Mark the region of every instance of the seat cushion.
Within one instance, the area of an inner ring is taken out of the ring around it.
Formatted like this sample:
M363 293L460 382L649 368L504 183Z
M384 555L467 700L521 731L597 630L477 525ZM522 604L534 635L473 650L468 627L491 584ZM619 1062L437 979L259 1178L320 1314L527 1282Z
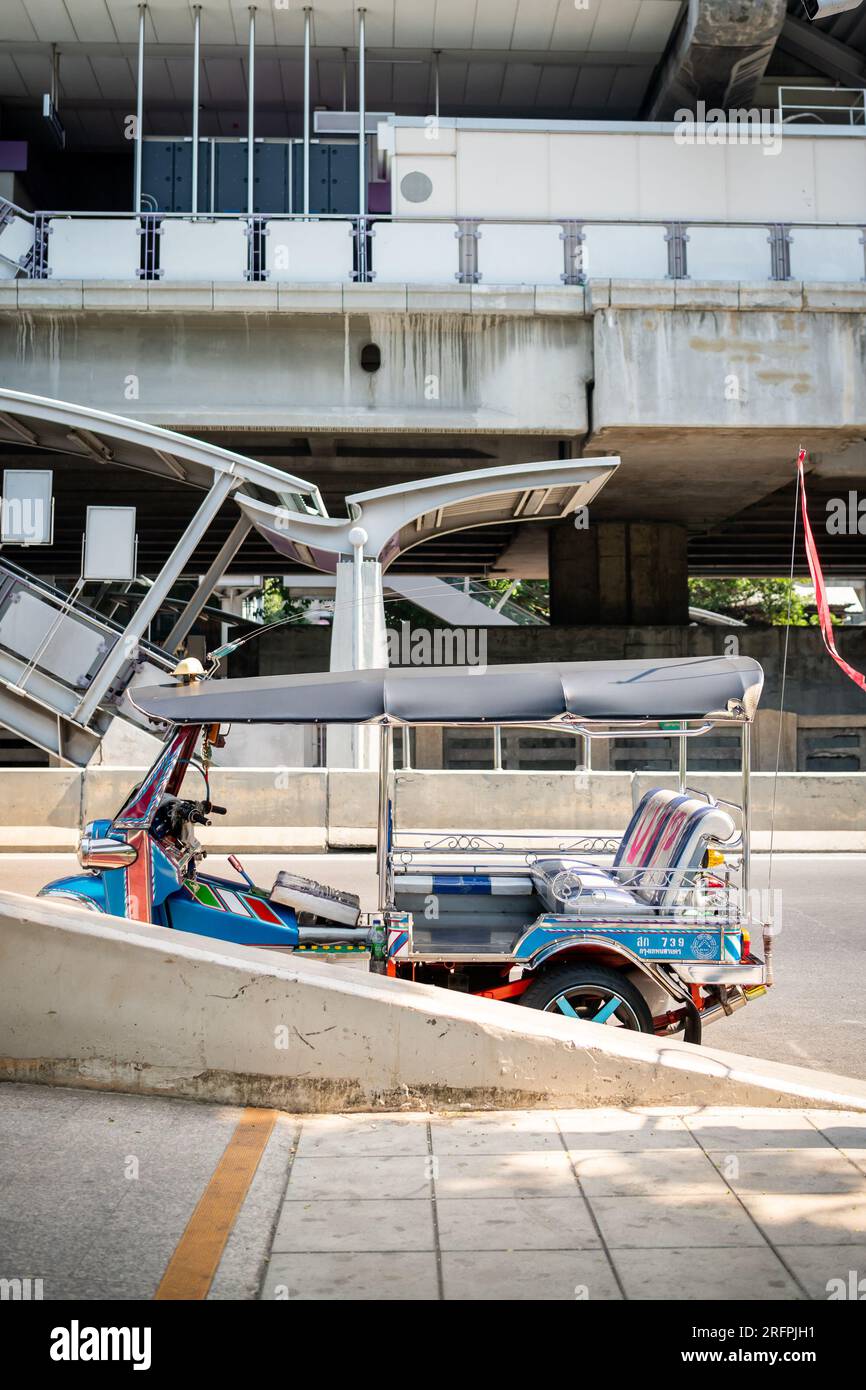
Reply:
M590 864L578 865L574 860L570 865L560 860L546 860L533 866L533 880L537 894L549 911L558 915L574 916L579 919L606 917L623 917L644 916L652 913L653 908L628 888L622 885L606 870Z
M274 901L290 907L297 913L303 912L310 913L323 920L349 926L356 926L360 916L360 900L357 895L339 891L316 881L282 870L277 876L270 896Z
M670 909L680 900L684 891L692 886L692 875L702 864L708 841L729 841L735 834L734 822L728 813L717 806L693 799L681 797L666 820L662 830L655 840L649 856L639 867L633 887L638 896L662 909Z
M615 868L627 868L643 866L647 863L672 815L688 798L672 790L663 788L652 788L641 798L624 833L613 862Z

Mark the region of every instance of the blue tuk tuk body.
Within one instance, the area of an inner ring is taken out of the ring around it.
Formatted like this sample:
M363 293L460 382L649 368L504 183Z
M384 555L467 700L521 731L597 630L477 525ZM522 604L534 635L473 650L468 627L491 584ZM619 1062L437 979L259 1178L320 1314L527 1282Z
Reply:
M292 909L274 901L250 884L199 873L194 858L185 854L181 843L169 833L162 833L158 817L166 799L175 799L183 781L199 731L186 729L174 734L141 784L134 789L113 821L97 820L86 826L81 844L114 842L135 851L129 863L57 879L43 888L39 896L64 900L91 910L250 946L294 948L300 943L296 915Z
M429 673L366 672L260 681L213 681L136 693L136 703L169 730L163 752L112 820L87 826L78 855L87 872L48 883L41 894L99 912L243 945L282 950L369 950L371 970L603 1023L699 1041L703 1024L728 1015L765 991L771 977L752 940L768 924L753 921L748 900L749 829L748 730L760 693L761 669L745 658L605 664L606 691L591 705L597 680L587 679L583 663L568 667L494 668L483 677L450 671L431 697L416 682ZM591 738L677 729L682 750L687 739L722 723L739 723L743 734L744 803L735 808L685 786L683 752L678 789L655 787L641 797L621 838L512 836L490 832L394 831L390 767L392 726L413 723L563 723ZM219 727L245 718L250 722L371 722L381 728L380 803L377 858L379 911L363 913L357 898L284 872L269 892L255 886L235 859L236 881L201 873L202 850L192 829L221 811L210 799L209 768L212 748L224 741ZM204 777L205 798L185 801L179 793L191 767ZM478 712L485 695L491 703L489 721Z

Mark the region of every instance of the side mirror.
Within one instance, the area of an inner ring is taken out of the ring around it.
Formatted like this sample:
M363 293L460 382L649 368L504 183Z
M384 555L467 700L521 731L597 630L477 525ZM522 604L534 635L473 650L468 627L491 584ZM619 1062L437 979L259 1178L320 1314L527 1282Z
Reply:
M95 837L87 834L82 836L78 849L78 857L79 863L83 869L104 870L126 868L135 863L139 854L135 847L125 842L109 838Z

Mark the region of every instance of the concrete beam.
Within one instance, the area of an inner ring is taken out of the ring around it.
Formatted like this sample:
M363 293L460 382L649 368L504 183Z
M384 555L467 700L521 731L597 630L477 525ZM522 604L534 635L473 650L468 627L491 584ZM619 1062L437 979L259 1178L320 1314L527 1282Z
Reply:
M503 1108L560 1105L801 1105L866 1110L866 1082L567 1019L424 985L374 976L344 966L289 958L123 921L0 892L0 1079L197 1098L229 1104L265 1105L297 1112L465 1105Z
M866 332L862 313L797 313L769 307L751 312L608 308L594 315L594 357L593 430L585 454L620 454L623 462L599 503L605 519L686 520L693 530L746 507L790 482L800 431L805 430L812 453L837 451L861 440L866 430Z
M143 384L135 415L142 420L192 429L228 427L350 433L371 431L532 433L574 436L587 430L586 384L591 376L591 328L580 315L534 315L534 288L528 314L510 312L494 295L479 314L380 312L312 315L261 313L253 331L247 314L174 310L169 314L33 313L0 316L0 378L8 386L32 390L34 382L51 382L52 396L118 412L130 409L124 396L127 374L133 369ZM383 365L373 374L359 364L363 346L378 343Z
M646 105L645 114L649 120L672 119L678 109L694 110L699 100L704 100L708 107L733 108L749 105L765 72L786 17L786 0L688 0L688 8Z

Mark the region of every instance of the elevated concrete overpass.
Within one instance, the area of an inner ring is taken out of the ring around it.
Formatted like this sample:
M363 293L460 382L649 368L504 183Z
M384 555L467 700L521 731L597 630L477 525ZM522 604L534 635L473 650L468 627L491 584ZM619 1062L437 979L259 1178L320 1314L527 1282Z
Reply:
M229 308L222 285L183 287L13 280L0 287L0 374L12 386L48 381L59 395L111 410L124 410L130 372L139 384L135 413L304 473L321 489L331 512L340 512L349 492L442 473L563 456L621 455L622 469L591 509L594 523L672 525L682 603L686 559L703 572L778 572L789 550L794 456L802 442L816 468L817 501L846 494L863 475L866 398L864 284L592 280L585 286L469 286L461 309L447 308L449 292L412 286L354 285L335 314L330 288L306 287L302 309L295 292L265 285L236 285ZM406 559L416 572L542 577L548 573L547 533L499 524L414 550ZM856 529L821 541L827 571L852 575L866 567L863 540ZM143 552L152 568L166 549L159 536L162 504L188 510L185 489L168 484L153 496ZM26 557L56 574L77 563L76 541L60 522L55 553ZM272 572L266 546L247 540L235 563L244 572ZM78 451L65 464L79 480L107 474ZM361 351L371 343L380 350L378 370L364 370ZM571 530L557 545L562 562L582 538ZM10 441L3 447L7 460L30 453ZM657 621L677 620L663 603ZM570 620L593 621L591 611Z

